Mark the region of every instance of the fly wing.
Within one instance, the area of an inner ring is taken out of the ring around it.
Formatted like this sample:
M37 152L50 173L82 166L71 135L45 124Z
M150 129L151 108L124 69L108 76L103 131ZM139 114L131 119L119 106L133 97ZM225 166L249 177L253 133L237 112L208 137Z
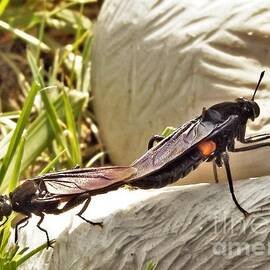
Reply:
M222 128L232 124L239 118L235 115L231 115L226 121L218 123L209 122L203 121L201 117L199 117L185 124L177 130L154 147L147 151L144 155L134 162L131 166L137 168L137 172L136 177L141 177L150 173L162 167L175 159L180 157L192 148L196 146L200 142L208 137L218 131Z
M88 168L80 169L76 169L46 174L40 177L46 188L49 193L56 195L67 195L81 193L88 191L98 190L122 181L136 174L137 169L132 167L124 166L112 166L110 167Z

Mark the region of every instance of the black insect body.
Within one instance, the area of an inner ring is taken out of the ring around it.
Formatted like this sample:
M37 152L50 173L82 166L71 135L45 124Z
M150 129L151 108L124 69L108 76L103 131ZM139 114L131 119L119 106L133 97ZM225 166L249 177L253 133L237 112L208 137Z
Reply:
M101 225L101 223L96 223L85 219L82 215L88 206L92 196L114 190L127 183L133 186L145 189L152 188L159 188L174 182L183 177L196 168L202 161L213 161L214 174L217 181L217 173L216 166L225 166L231 194L233 200L240 211L247 215L247 211L240 206L235 196L227 151L237 152L257 149L261 147L270 146L270 142L261 142L270 138L270 134L263 134L245 137L247 120L253 120L259 116L260 112L259 106L254 100L255 95L263 76L264 71L261 75L251 100L239 98L234 102L223 102L204 110L200 116L178 128L169 136L165 138L155 135L149 140L149 150L141 157L129 166L118 166L84 169L76 169L48 174L25 181L12 192L9 197L5 195L0 196L0 220L5 219L1 227L8 219L12 210L24 214L25 218L16 224L15 239L18 239L18 226L24 223L34 214L40 217L37 227L46 233L47 241L49 246L49 239L47 231L40 226L44 218L44 214L61 214L80 204L85 203L77 215L84 220L94 225ZM235 148L235 139L249 146ZM155 141L160 142L153 147Z
M6 223L13 210L26 216L16 224L15 233L15 243L18 238L18 229L20 224L27 223L23 226L27 225L28 219L34 214L40 217L37 227L41 230L46 233L48 247L50 244L49 237L46 230L40 226L44 218L44 214L53 214L57 215L67 211L83 203L85 203L77 215L85 221L93 225L102 225L102 223L94 222L85 219L82 215L88 206L91 200L91 196L104 193L118 188L122 185L124 180L132 176L136 170L130 167L115 166L113 167L106 167L69 170L61 172L51 173L25 181L12 192L8 196L4 195L0 196L0 220L6 219L0 226Z
M204 161L213 161L213 168L216 181L218 181L217 176L217 167L225 166L227 177L232 198L239 210L248 216L248 212L241 207L235 197L229 161L228 151L234 152L247 151L263 147L270 146L270 142L261 142L270 138L270 134L262 134L246 137L246 125L248 120L253 120L258 117L260 113L260 109L254 98L264 74L264 72L262 72L251 100L243 98L237 98L235 102L225 102L214 105L208 109L203 109L202 115L187 123L177 129L169 136L165 138L158 135L153 136L149 142L149 149L144 155L134 162L131 166L137 169L137 173L129 180L132 185L141 188L159 188L176 181L181 178L186 176L189 172L197 168L200 163ZM240 148L235 148L235 140L248 145ZM155 147L153 145L155 141L159 142ZM255 144L257 141L262 143Z

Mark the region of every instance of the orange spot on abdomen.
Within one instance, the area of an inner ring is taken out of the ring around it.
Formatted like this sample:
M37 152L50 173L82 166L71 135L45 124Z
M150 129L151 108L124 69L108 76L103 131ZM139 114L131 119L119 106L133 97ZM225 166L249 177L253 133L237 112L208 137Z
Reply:
M213 153L216 149L216 143L214 141L208 140L210 141L202 141L202 142L197 145L199 146L197 146L202 155L206 156L206 157Z

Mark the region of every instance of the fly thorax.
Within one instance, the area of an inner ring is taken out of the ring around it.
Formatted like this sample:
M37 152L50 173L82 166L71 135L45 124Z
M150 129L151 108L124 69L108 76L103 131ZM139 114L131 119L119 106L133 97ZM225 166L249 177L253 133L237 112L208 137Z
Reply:
M224 121L223 116L219 111L211 109L208 109L205 113L204 119L202 120L209 121L216 123L219 123Z

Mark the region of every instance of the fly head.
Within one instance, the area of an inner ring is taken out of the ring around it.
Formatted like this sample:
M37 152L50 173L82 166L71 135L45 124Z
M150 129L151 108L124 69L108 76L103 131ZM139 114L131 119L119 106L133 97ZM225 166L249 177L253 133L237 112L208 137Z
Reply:
M252 121L260 115L260 108L258 104L254 101L243 98L237 98L236 101L239 105L241 111L241 115L246 118L249 119L253 120Z
M258 104L254 101L256 93L259 87L265 72L264 70L260 75L260 77L256 86L252 97L251 100L249 100L245 98L237 98L236 101L239 105L240 106L241 114L243 117L247 117L247 119L251 119L252 121L260 115L260 109Z
M0 198L0 220L2 220L4 216L5 218L6 216L6 218L11 215L12 211L12 207L9 197L5 195L1 195Z

